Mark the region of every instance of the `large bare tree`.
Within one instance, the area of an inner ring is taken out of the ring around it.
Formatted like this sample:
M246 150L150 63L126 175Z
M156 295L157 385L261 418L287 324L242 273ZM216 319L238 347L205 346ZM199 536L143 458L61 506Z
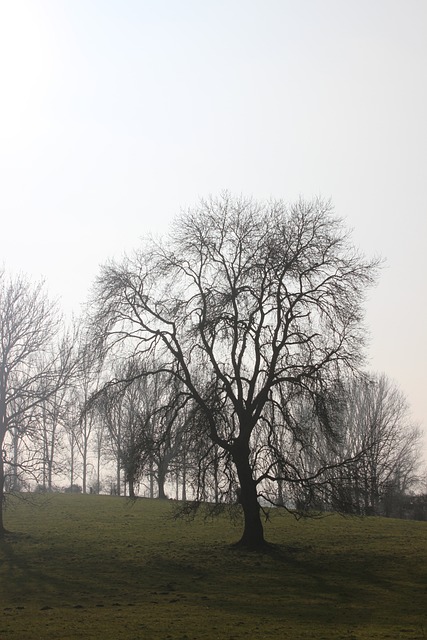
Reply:
M376 278L378 260L366 260L352 245L341 220L334 216L330 205L319 200L307 202L301 200L292 206L276 201L264 204L226 194L219 198L201 201L198 206L177 218L169 235L162 241L147 240L139 252L119 263L106 264L98 277L94 298L96 309L94 322L104 347L108 349L127 349L142 355L155 353L162 366L180 380L205 416L211 441L228 454L234 463L240 487L239 498L244 513L244 529L240 544L257 548L265 543L257 489L266 470L258 470L253 445L253 436L281 388L302 388L314 398L341 369L355 369L361 364L364 339L362 322L364 295Z
M17 465L25 465L25 461L17 460L14 451L17 441L36 439L38 431L42 428L44 407L67 382L72 370L72 344L65 338L61 337L62 324L61 317L55 304L49 301L43 283L33 284L23 276L10 277L4 272L0 272L0 443L1 447L0 466L0 535L4 533L3 516L3 508L6 474L17 474ZM27 464L34 466L34 457ZM11 453L9 445L12 440L13 444Z

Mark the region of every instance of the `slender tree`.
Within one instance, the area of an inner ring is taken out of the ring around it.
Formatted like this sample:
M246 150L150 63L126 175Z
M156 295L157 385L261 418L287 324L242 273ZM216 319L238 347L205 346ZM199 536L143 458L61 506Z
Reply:
M345 471L341 483L337 483L333 503L336 507L342 506L346 510L360 514L375 515L388 512L392 507L393 497L397 500L412 489L418 482L421 463L420 451L421 433L420 429L410 421L407 399L398 387L383 374L366 376L349 382L343 389L343 406L339 417L341 434L338 455L343 459L364 451Z
M61 317L55 304L50 302L46 295L43 283L33 284L23 276L9 277L3 272L0 276L0 442L2 453L0 457L0 534L4 532L3 517L3 507L6 472L16 473L16 456L8 454L8 439L34 440L42 422L43 406L68 382L73 370L73 347L68 339L59 339L62 327ZM25 466L25 461L21 460L20 464Z
M42 474L41 483L44 490L52 492L54 472L63 470L58 464L57 458L61 450L63 431L63 425L66 418L67 400L67 389L64 387L47 400L42 403L41 420L39 433L36 444L42 453Z
M334 216L328 203L300 201L290 207L279 201L263 204L227 195L208 200L177 218L170 234L163 242L148 241L138 253L119 264L110 263L103 268L96 284L94 324L103 347L111 351L124 344L141 355L155 353L163 368L178 378L206 418L210 441L227 453L234 465L240 486L239 497L244 516L244 529L240 544L257 548L265 543L257 490L265 471L258 472L252 447L253 437L280 388L304 388L315 400L319 388L336 376L338 370L353 369L360 365L363 345L362 308L365 292L375 279L379 261L365 259L351 244L341 221ZM227 419L217 420L219 414L227 415Z

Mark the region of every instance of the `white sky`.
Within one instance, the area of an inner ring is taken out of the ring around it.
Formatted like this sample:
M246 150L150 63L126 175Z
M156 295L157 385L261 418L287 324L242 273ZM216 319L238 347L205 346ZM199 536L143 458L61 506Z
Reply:
M175 214L204 196L225 190L258 198L331 197L338 213L354 228L354 241L368 255L381 254L388 262L367 306L367 321L371 334L369 369L387 374L398 383L410 401L414 420L427 426L426 342L427 283L427 1L421 0L0 0L0 260L9 270L20 269L37 279L44 275L52 296L61 296L65 309L79 309L101 263L138 245L138 239L148 231L162 231Z

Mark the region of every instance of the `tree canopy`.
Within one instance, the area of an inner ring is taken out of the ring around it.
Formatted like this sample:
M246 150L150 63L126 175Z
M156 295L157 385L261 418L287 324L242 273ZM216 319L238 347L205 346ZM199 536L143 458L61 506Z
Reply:
M29 470L43 457L44 452L40 450L39 443L34 451L29 448L29 441L36 441L43 424L44 414L57 393L67 384L73 369L73 346L65 334L61 333L62 325L57 306L48 299L42 282L34 285L23 276L10 277L3 270L0 274L0 496L0 535L4 532L3 519L3 504L6 478L5 464L13 476L9 480L12 487L16 489L19 467ZM28 457L18 463L18 447L25 437Z
M308 202L301 200L290 206L281 201L262 203L225 194L220 198L201 201L197 207L181 214L175 221L169 234L159 241L148 239L136 253L119 263L111 262L103 267L96 284L94 324L101 348L152 359L154 355L161 369L172 373L183 385L189 397L200 408L210 440L229 455L236 469L245 523L241 544L256 547L264 542L257 489L267 474L279 481L295 471L273 435L281 424L295 438L299 426L291 417L289 400L294 393L304 394L312 401L313 414L328 428L327 412L321 410L325 390L335 384L342 372L356 371L362 363L365 334L363 323L363 304L366 292L375 282L379 264L378 259L366 259L352 244L343 222L335 216L330 203L319 200ZM259 464L261 451L268 451L263 464Z

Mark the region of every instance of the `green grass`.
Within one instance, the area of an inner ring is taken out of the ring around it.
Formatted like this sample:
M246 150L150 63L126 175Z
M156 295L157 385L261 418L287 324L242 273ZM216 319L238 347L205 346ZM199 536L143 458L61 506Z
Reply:
M60 494L12 503L6 513L6 525L13 533L0 543L0 640L69 640L73 639L138 640L339 639L427 639L427 523L373 518L360 519L329 517L319 520L296 521L288 515L275 515L266 525L266 538L278 546L270 553L252 553L234 549L230 544L238 539L241 530L224 517L206 522L200 518L191 523L171 519L172 503L141 499L134 503L122 498Z

